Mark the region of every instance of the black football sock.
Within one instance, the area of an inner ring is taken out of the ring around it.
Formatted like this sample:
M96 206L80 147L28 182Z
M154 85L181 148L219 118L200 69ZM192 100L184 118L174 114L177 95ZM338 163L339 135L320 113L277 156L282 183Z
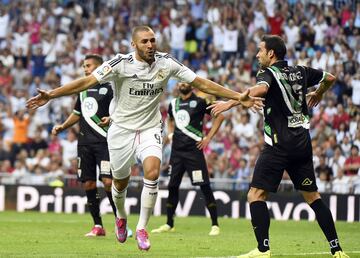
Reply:
M269 244L269 237L270 217L269 212L265 201L255 201L250 204L251 220L255 235L258 243L258 247L259 251L264 252L265 252L270 249Z
M210 214L211 219L213 227L214 225L218 226L218 218L216 202L214 197L213 193L209 184L205 185L203 185L200 187L203 194L205 198L206 206Z
M167 223L170 227L174 227L174 218L175 212L179 199L179 189L177 188L169 188L169 194L166 205L167 209Z
M333 254L337 251L341 251L343 249L341 249L334 223L330 209L326 206L322 200L323 199L318 199L311 203L310 206L314 211L319 225L327 239L329 243L331 249L331 253Z
M97 189L93 189L89 190L85 190L88 201L88 207L91 215L93 219L95 225L101 225L102 227L102 220L100 216L100 212L99 205L100 199L97 192Z
M105 191L106 194L109 200L111 206L113 210L114 215L115 217L117 216L116 213L116 207L113 200L112 196L112 192L110 191Z

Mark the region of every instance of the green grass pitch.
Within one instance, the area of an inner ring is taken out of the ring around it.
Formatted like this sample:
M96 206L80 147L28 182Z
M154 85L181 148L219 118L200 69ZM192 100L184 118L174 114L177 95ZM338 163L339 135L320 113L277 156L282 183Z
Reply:
M125 244L119 244L115 239L113 217L109 214L103 216L104 225L107 231L106 237L98 238L87 238L83 236L91 229L91 219L89 214L82 215L72 214L62 214L30 212L20 213L8 211L0 213L0 257L155 257L233 257L253 249L256 245L251 226L250 220L224 218L220 218L221 235L214 237L207 236L210 229L210 219L202 217L175 218L176 233L150 234L152 246L149 252L139 252L134 238L129 238ZM331 257L329 252L328 245L316 222L300 221L272 221L270 231L272 253L274 257L287 257L291 258L298 257ZM360 257L360 223L351 223L337 222L336 224L341 244L344 250L352 257ZM149 230L164 224L166 219L162 217L151 217L149 225ZM138 217L134 215L129 217L129 227L135 229Z

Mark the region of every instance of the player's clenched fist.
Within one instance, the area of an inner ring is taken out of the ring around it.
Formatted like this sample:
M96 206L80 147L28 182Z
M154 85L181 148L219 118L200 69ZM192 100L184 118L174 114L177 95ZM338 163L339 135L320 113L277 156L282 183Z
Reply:
M54 135L57 135L64 130L63 126L61 125L55 125L53 128L51 133Z

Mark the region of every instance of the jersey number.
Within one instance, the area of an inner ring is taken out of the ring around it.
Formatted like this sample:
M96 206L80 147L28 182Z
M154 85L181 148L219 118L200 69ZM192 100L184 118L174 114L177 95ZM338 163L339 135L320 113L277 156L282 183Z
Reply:
M154 136L158 144L162 144L162 137L158 134L154 134Z

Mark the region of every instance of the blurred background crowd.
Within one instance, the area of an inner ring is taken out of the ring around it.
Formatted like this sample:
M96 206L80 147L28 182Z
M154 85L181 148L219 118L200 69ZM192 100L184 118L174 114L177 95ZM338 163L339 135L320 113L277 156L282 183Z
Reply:
M360 157L359 153L360 141L360 1L350 0L158 0L151 1L137 0L105 0L55 1L33 0L29 1L1 0L0 15L0 169L3 183L40 184L60 185L64 182L68 185L76 185L77 161L77 126L57 136L52 136L50 132L53 125L63 122L72 111L76 96L63 97L34 112L25 111L26 99L36 94L36 88L51 89L84 75L80 66L86 53L98 53L107 61L118 53L127 53L131 51L131 27L142 24L150 25L156 33L158 50L170 53L200 76L210 79L237 91L242 91L254 84L258 66L256 58L257 46L263 34L269 33L280 35L285 39L288 50L287 59L290 65L305 65L331 72L338 77L335 85L327 94L319 106L312 110L311 129L314 157L314 166L320 192L360 193ZM217 189L247 190L256 159L263 145L262 119L261 115L239 107L224 113L226 118L221 128L205 151L211 176ZM169 101L177 95L176 81L170 79L160 107L165 120ZM162 176L166 177L170 153L170 143L165 138ZM141 167L135 166L132 172L133 176L142 175ZM211 127L211 117L203 124L207 132ZM212 101L213 97L198 93ZM284 183L281 187L285 190L290 188ZM285 171L284 180L288 179Z

